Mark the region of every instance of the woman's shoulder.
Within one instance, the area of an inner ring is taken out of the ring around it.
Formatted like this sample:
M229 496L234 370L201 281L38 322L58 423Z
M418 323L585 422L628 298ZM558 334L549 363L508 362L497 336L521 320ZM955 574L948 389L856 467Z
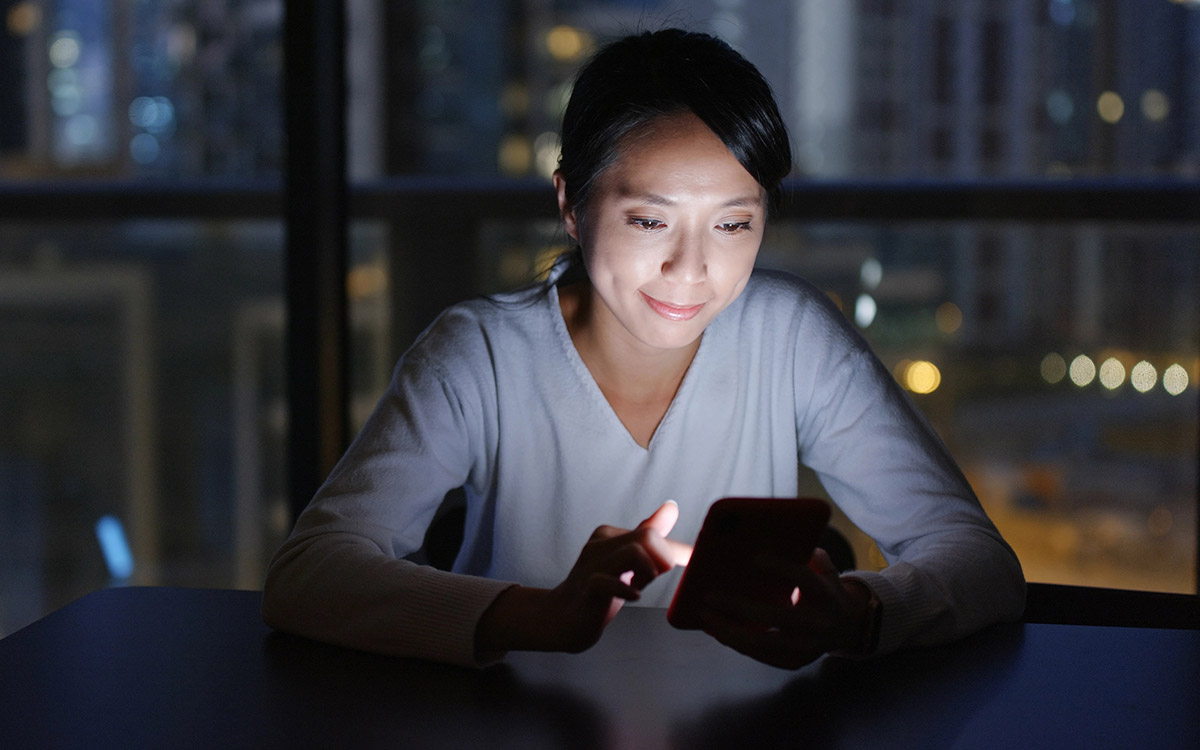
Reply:
M801 316L814 316L818 318L844 321L845 317L832 299L824 292L807 280L785 271L762 268L755 268L740 299L744 314L765 315L775 318Z
M812 347L819 344L840 349L860 350L866 346L862 338L833 299L809 281L788 272L770 269L755 269L737 303L731 308L732 328L741 339L751 333L754 338L770 339L790 350L801 344L811 353Z
M516 291L478 297L457 303L443 310L420 335L409 350L409 356L438 360L458 360L494 356L498 353L509 352L533 345L539 340L544 340L551 323L547 310L550 301L546 292L530 287Z

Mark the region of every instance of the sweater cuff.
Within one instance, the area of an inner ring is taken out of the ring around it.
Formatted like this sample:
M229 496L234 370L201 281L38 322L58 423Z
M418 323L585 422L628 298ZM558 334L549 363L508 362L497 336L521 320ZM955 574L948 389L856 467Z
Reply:
M881 616L875 636L875 649L868 655L882 655L897 651L932 613L926 611L917 603L925 601L919 585L909 577L893 577L870 571L855 571L845 576L858 580L872 590L878 600Z
M477 625L485 612L502 592L516 584L479 577L428 570L431 574L442 579L436 585L412 587L407 594L406 610L421 614L405 623L403 651L436 661L464 666L480 668L503 660L507 652L476 653L475 641Z

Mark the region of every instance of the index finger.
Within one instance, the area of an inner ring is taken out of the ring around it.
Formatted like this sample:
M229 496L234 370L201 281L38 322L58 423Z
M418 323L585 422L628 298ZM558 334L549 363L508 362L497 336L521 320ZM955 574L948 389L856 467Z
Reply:
M674 500L667 500L647 518L637 525L637 529L649 528L657 532L665 538L679 518L679 506Z
M669 558L676 566L686 566L690 560L692 552L692 545L665 538L679 518L679 506L674 500L667 500L649 517L641 522L637 528L648 528L653 530L663 537L669 552Z

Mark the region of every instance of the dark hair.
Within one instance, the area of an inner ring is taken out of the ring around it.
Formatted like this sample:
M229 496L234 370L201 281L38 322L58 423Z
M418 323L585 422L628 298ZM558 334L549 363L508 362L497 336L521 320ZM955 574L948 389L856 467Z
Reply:
M720 39L706 34L667 29L625 37L601 49L579 73L562 122L560 169L566 184L567 203L581 215L597 177L616 161L623 138L658 118L690 111L702 120L767 192L769 208L778 202L780 183L792 168L789 137L768 83L754 65Z

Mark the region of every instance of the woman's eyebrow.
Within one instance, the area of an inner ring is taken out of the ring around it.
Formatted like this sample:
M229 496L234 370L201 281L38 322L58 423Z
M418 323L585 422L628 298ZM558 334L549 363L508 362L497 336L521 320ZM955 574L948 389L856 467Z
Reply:
M749 196L734 198L722 205L726 208L733 207L749 207L754 208L763 206L763 201L761 196Z
M618 187L617 192L620 198L625 201L635 201L642 204L660 206L668 206L676 204L674 200L665 196L651 192L637 190L627 185L622 185Z
M638 191L622 184L617 191L621 199L625 201L634 201L644 205L661 206L671 206L677 202L673 199L656 193L644 191ZM762 195L744 196L732 198L721 205L722 208L746 207L757 208L763 205Z

